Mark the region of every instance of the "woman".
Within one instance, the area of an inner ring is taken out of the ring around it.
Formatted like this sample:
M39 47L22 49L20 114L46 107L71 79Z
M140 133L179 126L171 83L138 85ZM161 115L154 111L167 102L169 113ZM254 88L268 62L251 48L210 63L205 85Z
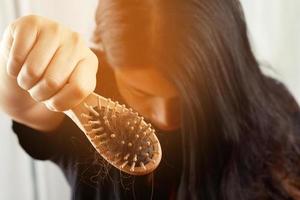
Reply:
M148 1L102 0L99 4L96 16L97 27L93 39L97 48L93 49L100 62L100 70L98 74L96 92L127 104L139 112L156 127L163 151L163 159L158 169L151 175L138 177L128 177L108 165L96 153L87 140L74 124L60 112L51 112L67 110L82 101L96 86L97 63L94 55L81 41L77 34L54 22L38 16L23 17L11 24L7 30L2 43L8 53L2 50L4 56L1 77L4 83L1 89L1 108L13 118L13 129L16 133L23 148L34 158L53 161L61 167L72 188L74 199L190 199L300 199L299 190L299 124L300 119L299 108L294 99L282 84L262 74L250 48L244 17L238 0L188 0L182 1L176 0Z

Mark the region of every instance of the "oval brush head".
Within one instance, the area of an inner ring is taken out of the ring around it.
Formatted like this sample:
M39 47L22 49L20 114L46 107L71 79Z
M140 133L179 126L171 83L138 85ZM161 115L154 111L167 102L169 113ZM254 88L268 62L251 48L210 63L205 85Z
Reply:
M65 112L81 129L85 134L97 151L104 159L117 168L122 171L134 175L143 175L152 172L157 167L160 162L162 154L160 144L155 134L155 130L151 126L151 124L145 122L144 119L131 109L126 108L125 105L121 105L117 102L112 101L94 93L92 93L86 100L74 108Z

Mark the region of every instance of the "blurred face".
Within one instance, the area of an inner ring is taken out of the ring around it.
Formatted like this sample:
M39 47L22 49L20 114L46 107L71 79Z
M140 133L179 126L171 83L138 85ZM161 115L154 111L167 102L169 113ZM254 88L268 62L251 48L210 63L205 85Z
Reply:
M118 67L113 69L119 90L119 91L126 102L134 109L160 129L167 131L171 131L179 128L179 121L180 117L179 106L178 93L174 85L173 86L160 71L160 70L154 67L146 67L140 66L138 67Z
M149 33L153 32L154 23L153 18L154 13L149 13L144 11L142 3L137 3L135 7L133 4L128 7L123 2L115 3L111 3L114 1L100 1L97 13L98 33L97 38L97 42L101 41L103 49L106 49L106 58L114 73L119 92L128 105L138 112L149 121L157 128L166 131L174 130L179 128L180 111L179 104L179 94L175 87L163 74L161 69L156 66L123 66L127 63L136 63L125 59L140 59L143 61L138 63L147 63L147 47L154 38ZM143 56L136 58L136 54L146 55L144 61ZM152 24L147 30L145 24ZM159 15L154 19L159 18Z

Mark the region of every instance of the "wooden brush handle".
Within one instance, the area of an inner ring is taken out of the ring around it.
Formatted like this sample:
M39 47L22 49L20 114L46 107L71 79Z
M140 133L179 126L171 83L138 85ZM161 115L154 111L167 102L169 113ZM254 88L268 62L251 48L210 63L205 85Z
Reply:
M87 132L86 128L82 126L84 125L81 124L85 124L87 121L83 118L81 116L82 113L87 113L88 111L84 104L85 103L92 106L98 106L98 100L100 100L103 106L104 105L105 105L107 101L107 99L95 93L91 93L85 100L75 107L69 110L64 112L67 116L71 118L81 130L85 133Z

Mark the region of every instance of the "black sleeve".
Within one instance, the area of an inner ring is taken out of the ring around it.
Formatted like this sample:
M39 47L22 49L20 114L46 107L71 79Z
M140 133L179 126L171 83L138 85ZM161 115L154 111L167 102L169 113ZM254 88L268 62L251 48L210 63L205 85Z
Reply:
M19 142L23 149L32 157L36 159L42 160L46 160L51 159L56 156L62 153L67 153L68 149L68 142L67 138L72 136L69 134L74 134L74 132L80 132L80 129L68 118L70 117L65 117L61 124L54 130L46 133L36 130L18 122L12 120L12 128L13 132L17 135Z

